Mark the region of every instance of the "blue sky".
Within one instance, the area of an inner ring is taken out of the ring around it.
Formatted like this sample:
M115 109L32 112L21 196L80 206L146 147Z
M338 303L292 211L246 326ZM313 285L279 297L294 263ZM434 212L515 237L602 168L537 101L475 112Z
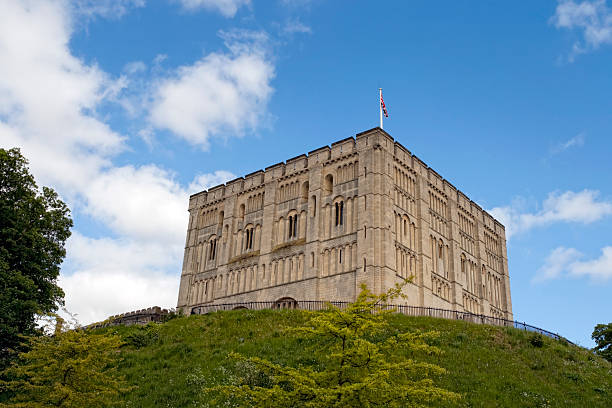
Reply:
M307 0L76 0L72 1L4 0L0 20L0 147L21 147L39 184L53 186L72 207L75 224L60 282L66 292L67 307L86 323L114 314L151 305L174 306L178 290L188 194L378 126L378 87L382 87L390 116L384 129L507 226L509 266L515 317L589 346L593 325L611 321L612 255L612 187L610 182L612 143L612 5L609 0L529 2L416 1L370 2Z

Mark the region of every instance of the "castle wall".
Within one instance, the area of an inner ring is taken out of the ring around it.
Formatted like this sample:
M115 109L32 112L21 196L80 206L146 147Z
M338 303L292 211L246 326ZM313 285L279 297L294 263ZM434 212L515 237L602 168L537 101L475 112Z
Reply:
M504 227L452 185L382 130L376 128L310 152L191 196L189 204L189 221L178 302L178 307L187 308L204 304L278 300L288 298L299 300L354 300L362 282L378 294L409 277L413 279L404 289L406 296L400 303L472 312L511 319L512 315Z

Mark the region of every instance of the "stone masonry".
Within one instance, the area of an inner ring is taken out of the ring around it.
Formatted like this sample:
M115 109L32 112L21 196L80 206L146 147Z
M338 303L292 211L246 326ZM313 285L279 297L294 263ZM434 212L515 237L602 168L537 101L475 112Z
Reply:
M315 150L191 196L189 203L189 223L177 306L187 314L194 306L236 302L277 301L280 308L299 300L354 301L362 282L378 294L412 275L412 282L403 288L407 297L397 303L463 311L509 319L513 319L504 226L380 128L375 128Z

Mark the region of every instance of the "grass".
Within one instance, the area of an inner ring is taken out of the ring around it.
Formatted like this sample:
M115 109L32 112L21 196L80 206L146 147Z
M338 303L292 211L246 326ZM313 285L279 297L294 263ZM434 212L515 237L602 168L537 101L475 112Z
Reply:
M434 344L445 352L439 357L432 356L422 358L447 369L449 373L435 379L438 385L464 395L456 407L612 407L612 364L594 355L587 350L516 329L472 324L465 322L431 318L395 315L390 317L390 332L402 332L416 330L436 330L441 334ZM136 388L125 397L127 405L133 407L206 407L206 396L200 391L204 387L231 381L236 374L236 364L226 358L229 352L234 351L247 356L259 356L280 364L322 366L321 357L325 350L318 344L285 333L283 329L304 323L308 318L309 312L289 310L265 310L261 311L235 310L173 319L163 324L96 329L97 332L116 332L127 342L121 352L123 357L119 372Z

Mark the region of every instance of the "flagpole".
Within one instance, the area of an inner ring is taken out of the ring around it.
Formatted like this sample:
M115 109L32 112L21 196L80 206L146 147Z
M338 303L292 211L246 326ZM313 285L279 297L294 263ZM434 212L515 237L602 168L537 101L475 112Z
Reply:
M380 119L380 128L383 129L383 119L382 100L382 88L379 88L379 101Z

